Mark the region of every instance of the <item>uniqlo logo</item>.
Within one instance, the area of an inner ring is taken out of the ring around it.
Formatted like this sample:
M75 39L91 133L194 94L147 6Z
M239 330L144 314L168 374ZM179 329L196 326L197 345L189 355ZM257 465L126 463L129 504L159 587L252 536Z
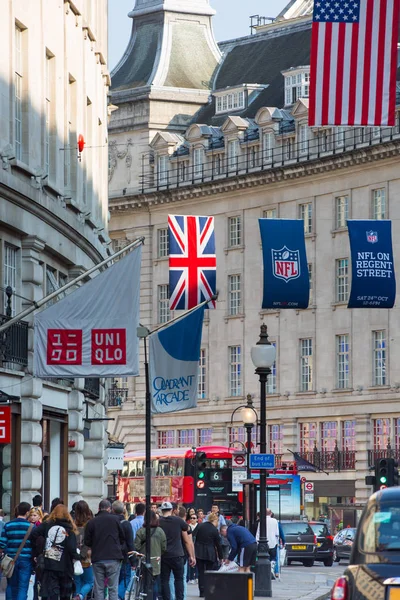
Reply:
M47 335L47 365L82 365L82 330L76 329L49 329Z
M11 442L12 417L11 412L11 406L0 407L0 444L10 444Z
M126 364L126 329L93 329L91 337L92 343L92 348L91 353L93 365L122 365Z

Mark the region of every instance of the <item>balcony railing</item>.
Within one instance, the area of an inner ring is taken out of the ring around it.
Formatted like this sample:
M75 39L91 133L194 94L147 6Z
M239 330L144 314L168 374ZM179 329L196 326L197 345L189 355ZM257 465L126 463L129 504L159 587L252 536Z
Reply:
M377 460L384 458L393 458L398 461L400 461L400 449L392 449L389 444L386 449L372 450L368 451L368 467L374 467Z
M22 367L26 367L28 364L28 323L24 321L18 321L0 334L0 362L4 367L11 366L12 368L16 365ZM10 318L4 315L0 315L0 325L4 324Z
M123 403L127 400L128 396L128 388L116 388L112 387L108 392L108 407L121 407Z
M340 450L336 447L334 451L319 450L315 447L313 451L305 452L300 452L300 456L312 464L318 469L322 471L338 471L355 470L355 450Z
M84 387L84 392L91 397L95 399L98 399L100 394L100 382L99 378L85 378Z

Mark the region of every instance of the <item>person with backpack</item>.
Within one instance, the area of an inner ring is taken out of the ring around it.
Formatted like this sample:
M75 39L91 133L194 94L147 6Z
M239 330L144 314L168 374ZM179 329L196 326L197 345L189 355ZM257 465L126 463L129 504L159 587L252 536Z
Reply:
M150 523L151 531L151 558L153 579L154 583L153 588L153 600L157 600L160 593L161 558L167 548L167 540L166 535L162 528L159 525L159 520L156 512L151 511ZM146 554L146 523L144 522L143 527L137 531L135 539L135 549L142 554Z
M26 600L28 592L30 578L32 571L32 546L29 538L30 532L34 529L34 525L28 522L28 517L30 509L30 504L26 502L22 502L16 508L16 518L5 524L0 540L0 550L2 553L2 558L7 557L16 560L12 576L7 579L6 600ZM2 570L5 568L2 564Z
M80 575L74 575L75 587L75 593L74 600L83 600L93 590L94 580L93 570L91 562L91 549L84 544L84 538L85 528L88 522L93 518L93 514L88 505L83 499L75 504L75 524L77 528L77 545L80 555L80 561L84 572Z
M68 511L67 507L62 504L58 504L43 523L33 530L30 538L33 546L42 546L41 540L44 539L44 564L41 582L41 596L49 600L65 600L71 598L74 578L74 562L79 560L80 556L77 550L77 529Z

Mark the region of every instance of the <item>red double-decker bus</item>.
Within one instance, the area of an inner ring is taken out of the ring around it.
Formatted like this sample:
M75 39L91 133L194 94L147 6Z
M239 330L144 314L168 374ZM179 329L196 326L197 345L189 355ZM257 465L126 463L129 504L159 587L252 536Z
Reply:
M220 446L206 446L195 448L169 448L152 450L152 502L159 504L164 501L168 501L203 509L208 512L215 502L226 515L230 515L233 509L241 510L242 492L232 492L232 456L236 449ZM124 468L118 480L118 498L127 503L133 504L145 500L145 455L143 451L128 452L124 457ZM204 466L200 473L196 467L196 457L199 453L205 453Z

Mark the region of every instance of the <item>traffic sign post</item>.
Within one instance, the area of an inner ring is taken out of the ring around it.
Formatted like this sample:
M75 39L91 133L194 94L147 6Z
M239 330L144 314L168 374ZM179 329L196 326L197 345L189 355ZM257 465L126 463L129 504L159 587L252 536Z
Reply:
M271 470L275 468L275 454L250 454L250 468L256 470L260 469L264 469Z
M312 492L306 492L305 495L305 502L312 503L314 503L314 493Z
M236 453L232 455L232 468L235 469L240 468L238 469L243 469L244 466L245 468L247 464L246 455L243 453Z
M232 471L232 492L242 492L243 490L243 485L241 482L247 479L247 470L242 470L236 469Z
M305 482L304 486L305 492L314 492L314 482L308 481L309 482Z

